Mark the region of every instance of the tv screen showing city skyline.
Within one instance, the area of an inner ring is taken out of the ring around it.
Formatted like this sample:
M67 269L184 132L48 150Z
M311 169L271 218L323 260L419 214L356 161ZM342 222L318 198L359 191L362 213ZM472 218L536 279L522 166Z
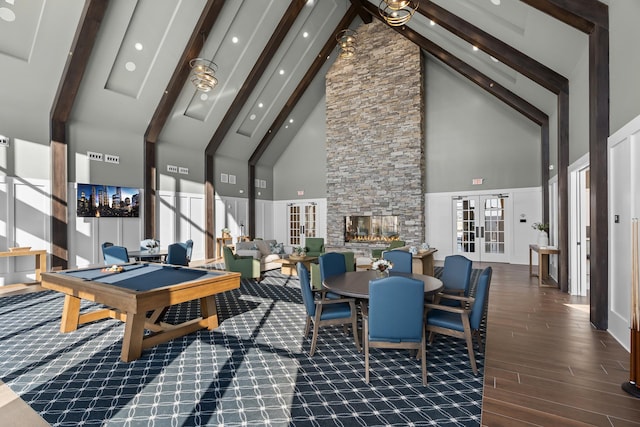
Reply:
M139 217L140 198L139 189L128 187L93 184L77 184L77 217Z

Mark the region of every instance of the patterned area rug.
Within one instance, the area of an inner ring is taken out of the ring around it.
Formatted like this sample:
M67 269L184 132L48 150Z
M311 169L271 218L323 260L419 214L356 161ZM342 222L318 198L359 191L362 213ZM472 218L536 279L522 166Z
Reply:
M200 331L145 351L141 358L131 363L119 361L123 323L111 320L91 323L72 333L58 333L64 296L51 291L0 298L0 367L3 381L53 426L235 426L243 425L299 426L352 426L399 425L476 426L480 424L483 378L483 356L477 355L480 375L473 376L463 341L439 336L428 348L428 386L421 386L420 363L405 351L371 349L371 384L364 383L364 357L356 349L351 336L344 335L340 327L322 328L315 356L309 357L310 340L302 337L305 320L298 280L272 270L261 283L243 279L241 289L218 296L221 325L216 331ZM169 321L185 320L198 312L198 303L175 306L168 313ZM93 303L83 302L83 310L92 307Z

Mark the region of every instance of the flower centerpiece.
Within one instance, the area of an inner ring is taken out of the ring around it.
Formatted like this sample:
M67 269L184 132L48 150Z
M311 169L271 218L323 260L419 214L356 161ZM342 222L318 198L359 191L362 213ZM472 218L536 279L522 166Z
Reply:
M223 239L224 238L230 238L230 229L226 227L221 230Z
M305 252L305 248L301 246L297 246L292 248L292 256L295 258L301 258L305 257L306 253Z
M146 243L147 250L152 253L156 251L159 247L160 245L159 240L153 239L149 239Z
M549 228L549 224L540 222L536 222L532 224L532 228L538 231L538 235L537 244L541 247L548 246L549 242L548 233Z
M390 270L392 269L393 265L391 262L385 259L380 259L373 262L372 266L372 270L376 271L377 275L380 277L384 277L388 276Z

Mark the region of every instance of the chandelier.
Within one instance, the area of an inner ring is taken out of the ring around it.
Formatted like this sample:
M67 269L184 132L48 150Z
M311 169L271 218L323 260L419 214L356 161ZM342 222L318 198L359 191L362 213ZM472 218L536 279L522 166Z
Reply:
M198 90L204 92L208 92L214 88L219 83L215 75L218 66L213 62L204 58L195 58L190 60L189 64L192 70L190 80L197 89Z
M337 33L336 38L340 50L339 55L340 58L350 58L354 56L356 52L356 39L357 33L350 29L345 29Z
M391 26L401 26L408 22L418 8L417 0L382 0L379 5L379 12L383 19Z

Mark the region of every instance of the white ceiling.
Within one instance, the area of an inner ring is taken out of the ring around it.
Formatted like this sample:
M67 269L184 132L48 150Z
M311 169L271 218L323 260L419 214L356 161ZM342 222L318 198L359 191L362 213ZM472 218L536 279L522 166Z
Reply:
M111 0L74 105L71 120L140 135L140 143L205 5L205 0ZM13 0L0 4L0 66L2 70L1 88L5 102L0 107L0 134L19 127L23 138L48 139L48 119L83 6L80 0ZM227 0L199 56L213 60L218 66L219 86L204 96L186 81L159 139L159 144L174 144L204 151L289 5L290 0ZM238 115L218 151L221 155L242 160L248 160L350 5L346 0L317 0L308 1ZM433 0L437 4L568 78L577 72L587 49L587 36L517 0L502 0L498 7L489 0ZM556 99L553 94L482 52L416 13L408 26L551 116L555 113ZM336 49L298 104L261 159L262 164L273 165L299 127L324 94L324 74L336 56ZM361 22L358 17L351 27L357 27Z

